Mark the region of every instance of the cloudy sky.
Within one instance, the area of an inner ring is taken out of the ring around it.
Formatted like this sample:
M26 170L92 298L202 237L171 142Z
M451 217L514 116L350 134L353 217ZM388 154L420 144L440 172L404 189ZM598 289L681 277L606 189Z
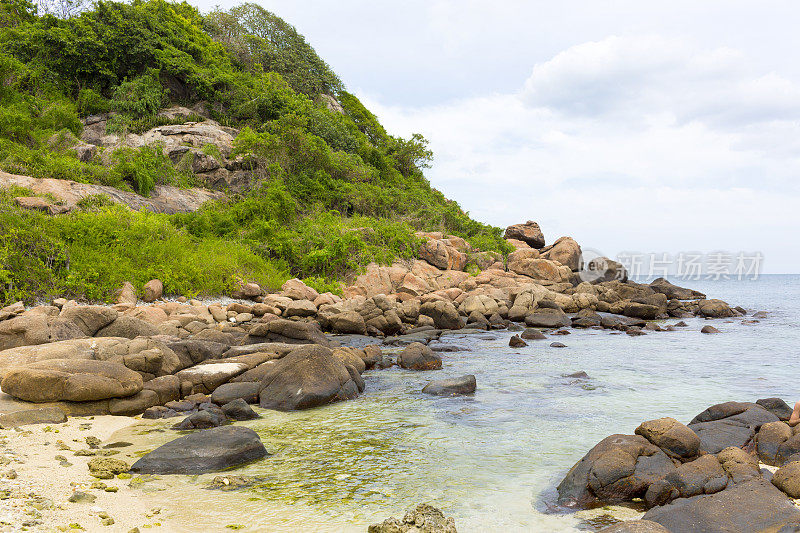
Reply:
M698 252L763 253L766 273L800 273L800 251L796 245L800 219L800 63L795 59L800 46L800 8L795 1L612 1L431 0L398 2L355 0L259 0L262 5L296 26L346 83L394 134L423 133L430 141L436 157L428 175L432 183L479 220L502 226L530 219L539 222L549 243L560 235L571 235L583 245L613 257L622 252Z

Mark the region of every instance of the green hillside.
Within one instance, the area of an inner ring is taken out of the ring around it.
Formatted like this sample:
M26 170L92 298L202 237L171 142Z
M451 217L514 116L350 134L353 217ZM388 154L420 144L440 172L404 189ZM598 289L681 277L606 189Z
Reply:
M389 263L397 257L412 257L419 245L414 230L442 231L460 236L482 250L505 251L500 230L472 220L459 206L431 187L422 172L433 160L425 139L417 134L408 140L390 135L292 26L257 5L248 4L204 15L188 4L161 1L97 2L92 10L68 19L37 15L34 5L24 0L0 0L0 170L15 174L108 185L148 196L155 185L203 186L189 164L173 161L156 145L102 152L83 162L69 148L83 132L83 117L108 112L107 132L123 135L188 120L160 116L159 110L175 105L206 110L208 118L238 131L231 155L250 177L250 185L193 213L170 215L131 211L98 198L83 203L80 210L54 217L17 208L11 199L31 192L5 190L0 196L0 302L64 295L95 300L107 299L124 280L140 285L157 276L170 294L224 294L246 279L272 288L294 275L321 289L339 291L340 282L371 261ZM215 146L202 149L213 157Z

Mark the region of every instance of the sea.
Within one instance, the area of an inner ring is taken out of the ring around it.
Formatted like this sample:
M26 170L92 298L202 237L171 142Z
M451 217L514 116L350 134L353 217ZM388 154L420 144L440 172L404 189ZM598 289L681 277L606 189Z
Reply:
M405 509L425 501L454 517L459 532L514 531L553 532L594 531L616 520L639 517L638 509L611 507L575 513L557 507L555 487L572 465L602 438L615 433L631 434L642 421L669 416L686 423L710 405L730 400L747 401L779 396L791 405L800 399L800 275L763 275L755 280L700 280L680 283L746 309L749 314L765 310L768 317L746 324L742 319L683 319L689 327L635 337L606 330L571 330L571 334L535 341L523 348L509 348L510 331L446 334L439 342L462 347L462 351L442 352L442 371L372 370L365 372L366 389L359 399L301 412L259 411L263 418L244 424L258 431L271 457L226 474L257 477L257 483L243 490L222 491L205 488L215 475L145 477L140 484L143 497L172 501L172 516L189 531L230 531L226 526L244 526L243 531L365 532L368 526L391 516L401 518ZM473 396L440 398L420 393L429 380L475 374L479 388ZM175 437L173 432L153 422L128 428L114 438L134 441L143 452ZM720 334L699 333L705 324L715 325ZM566 377L580 370L589 375L588 380ZM549 347L552 341L564 342L565 348ZM678 319L661 321L661 325L674 324Z

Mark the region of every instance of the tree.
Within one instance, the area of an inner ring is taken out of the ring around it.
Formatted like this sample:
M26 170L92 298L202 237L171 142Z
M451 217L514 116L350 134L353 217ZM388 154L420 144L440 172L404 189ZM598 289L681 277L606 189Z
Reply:
M414 133L411 139L393 138L395 144L389 151L396 161L396 167L403 175L408 177L413 173L423 168L429 168L433 158L433 153L428 147L429 141L418 133Z
M90 3L85 0L37 0L38 9L40 14L49 14L62 19L70 18L78 15L90 7Z
M32 21L35 17L37 10L36 6L31 2L27 0L0 0L0 28L11 27L15 27L23 23Z

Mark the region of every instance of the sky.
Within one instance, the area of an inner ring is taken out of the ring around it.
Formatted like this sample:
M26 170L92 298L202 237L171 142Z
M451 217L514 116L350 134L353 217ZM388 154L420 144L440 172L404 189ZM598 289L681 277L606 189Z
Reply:
M574 237L583 247L611 257L651 253L673 260L684 253L752 258L765 273L800 273L800 249L795 245L800 228L800 62L795 59L800 47L800 8L795 1L604 1L436 0L395 2L354 0L259 0L260 4L296 27L393 135L424 134L434 152L433 167L425 172L432 184L477 219L501 227L529 220L538 221L548 243L565 234ZM202 10L210 9L214 2L198 3Z

